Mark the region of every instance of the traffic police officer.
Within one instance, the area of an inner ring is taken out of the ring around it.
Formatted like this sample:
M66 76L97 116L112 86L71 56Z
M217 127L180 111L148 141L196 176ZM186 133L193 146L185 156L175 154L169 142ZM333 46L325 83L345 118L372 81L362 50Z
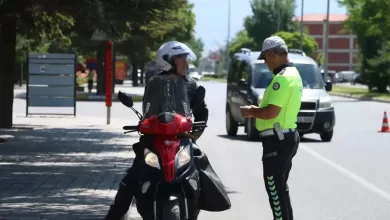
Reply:
M277 36L273 36L268 38L264 41L262 51L258 59L263 59L268 66L269 70L273 72L273 80L267 88L259 106L241 106L241 112L244 117L256 117L256 127L260 132L262 138L263 150L263 170L265 185L269 198L270 204L273 214L275 220L293 220L293 215L287 182L292 165L292 159L296 154L299 143L299 135L296 129L297 116L300 109L302 93L302 81L298 71L288 59L288 48L283 39Z

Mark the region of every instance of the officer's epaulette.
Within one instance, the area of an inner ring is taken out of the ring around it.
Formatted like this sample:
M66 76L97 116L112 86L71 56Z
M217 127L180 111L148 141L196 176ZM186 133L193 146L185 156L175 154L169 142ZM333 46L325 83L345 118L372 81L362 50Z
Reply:
M286 69L286 67L282 69L278 74L279 75L283 75L285 73Z

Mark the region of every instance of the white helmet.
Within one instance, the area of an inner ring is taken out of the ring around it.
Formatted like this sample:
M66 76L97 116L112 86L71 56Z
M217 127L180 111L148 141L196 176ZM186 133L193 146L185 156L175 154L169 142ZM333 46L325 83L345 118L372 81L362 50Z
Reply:
M177 41L170 41L165 43L158 49L156 59L156 64L157 68L163 71L168 71L172 69L173 67L173 60L172 60L175 56L179 56L186 55L188 60L196 61L197 57L193 51L185 44Z

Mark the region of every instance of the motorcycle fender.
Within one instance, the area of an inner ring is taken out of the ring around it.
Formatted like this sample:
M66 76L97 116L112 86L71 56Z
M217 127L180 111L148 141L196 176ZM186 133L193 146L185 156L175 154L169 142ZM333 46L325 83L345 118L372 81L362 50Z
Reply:
M199 177L199 173L196 169L192 174L191 176L187 177L184 183L183 184L184 189L187 194L187 197L190 199L194 199L192 200L196 201L199 199L200 187Z

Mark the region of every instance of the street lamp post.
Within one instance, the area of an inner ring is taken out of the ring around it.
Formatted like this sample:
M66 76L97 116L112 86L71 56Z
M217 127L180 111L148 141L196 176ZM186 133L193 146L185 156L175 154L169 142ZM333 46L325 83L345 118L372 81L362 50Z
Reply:
M229 55L230 39L230 30L231 14L231 0L229 0L228 3L228 20L227 37L226 48L223 69L227 69L225 70L228 71L229 63Z
M329 37L329 16L330 4L330 0L327 0L327 10L325 24L324 42L324 46L323 50L324 56L323 68L324 72L324 78L325 82L327 81L328 69L328 55Z
M304 14L304 0L302 0L301 3L301 14L300 29L300 50L303 50L303 32L304 26L303 22L304 22L303 18Z

